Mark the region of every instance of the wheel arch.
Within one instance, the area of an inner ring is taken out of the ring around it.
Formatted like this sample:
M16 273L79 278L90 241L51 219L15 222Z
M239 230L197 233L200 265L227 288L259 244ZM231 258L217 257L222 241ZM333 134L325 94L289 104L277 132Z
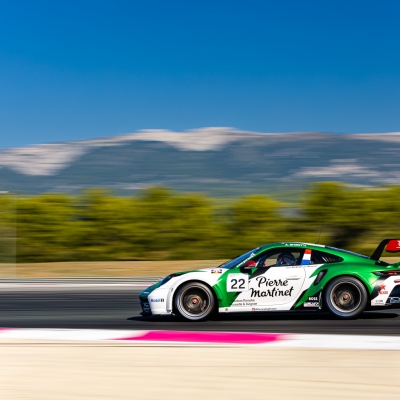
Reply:
M368 285L364 280L363 278L358 275L356 275L349 273L345 273L347 274L339 274L332 277L326 282L325 283L322 289L322 294L321 298L323 301L327 288L332 281L338 278L346 277L350 277L358 280L364 287L366 291L367 295L367 303L366 310L370 309L371 305L371 294ZM326 311L326 307L324 303L322 303L322 309Z
M206 281L198 279L189 279L191 280L182 281L174 290L172 298L172 312L175 313L177 312L175 302L177 293L179 288L189 283L200 283L208 287L213 295L214 297L215 305L216 305L213 311L213 313L218 312L219 304L219 300L217 295L213 287Z

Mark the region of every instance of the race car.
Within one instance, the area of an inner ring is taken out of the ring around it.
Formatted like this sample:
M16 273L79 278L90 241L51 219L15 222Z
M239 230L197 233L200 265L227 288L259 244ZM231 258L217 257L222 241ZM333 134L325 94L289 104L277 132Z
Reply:
M141 292L139 296L144 316L157 315L180 315L190 321L204 320L217 313L261 312L295 310L327 310L337 317L347 319L357 317L365 310L400 307L400 263L389 264L379 259L384 250L394 253L400 251L400 239L384 239L370 257L330 246L296 242L280 242L268 244L253 249L217 267L170 274L160 281Z

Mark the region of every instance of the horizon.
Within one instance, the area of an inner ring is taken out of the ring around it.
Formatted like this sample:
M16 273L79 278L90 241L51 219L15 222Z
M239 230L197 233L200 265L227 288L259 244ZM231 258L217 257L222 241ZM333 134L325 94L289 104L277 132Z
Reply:
M211 134L216 132L209 132L209 130L219 130L222 134L234 133L254 135L279 135L302 134L351 135L393 135L400 135L400 131L396 132L360 132L346 133L338 132L316 131L301 131L279 132L261 132L245 130L240 130L233 127L224 127L210 126L190 129L181 131L174 131L166 129L142 129L134 132L120 133L113 135L87 138L83 137L79 139L49 142L33 143L29 143L25 145L13 147L0 147L0 154L5 151L10 150L15 150L28 148L32 148L49 145L57 145L76 143L87 143L99 141L100 142L104 141L104 145L107 146L107 140L121 138L121 141L130 141L127 137L138 134L154 133L179 134L193 134L198 133ZM151 141L155 139L148 139Z

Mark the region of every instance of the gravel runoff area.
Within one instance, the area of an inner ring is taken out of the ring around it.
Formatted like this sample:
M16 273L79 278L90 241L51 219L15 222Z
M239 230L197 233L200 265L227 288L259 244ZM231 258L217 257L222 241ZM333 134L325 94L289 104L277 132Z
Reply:
M400 388L398 377L400 372L400 359L398 351L296 349L292 348L242 347L133 345L124 343L42 342L1 340L0 345L0 398L10 400L18 399L43 400L87 400L102 399L129 400L137 398L154 399L228 399L296 399L300 400L349 398L356 399L398 399Z

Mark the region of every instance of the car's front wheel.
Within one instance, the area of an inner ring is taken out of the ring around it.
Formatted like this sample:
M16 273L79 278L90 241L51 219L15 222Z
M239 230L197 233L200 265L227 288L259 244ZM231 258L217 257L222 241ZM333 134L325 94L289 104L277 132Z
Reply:
M355 318L363 312L367 304L368 298L367 292L363 284L358 279L347 276L339 277L330 282L326 288L324 298L325 304L330 312L336 316L342 318Z
M175 309L185 318L191 321L199 321L207 319L213 312L215 305L215 298L210 288L206 285L200 282L189 282L178 288L175 298Z

